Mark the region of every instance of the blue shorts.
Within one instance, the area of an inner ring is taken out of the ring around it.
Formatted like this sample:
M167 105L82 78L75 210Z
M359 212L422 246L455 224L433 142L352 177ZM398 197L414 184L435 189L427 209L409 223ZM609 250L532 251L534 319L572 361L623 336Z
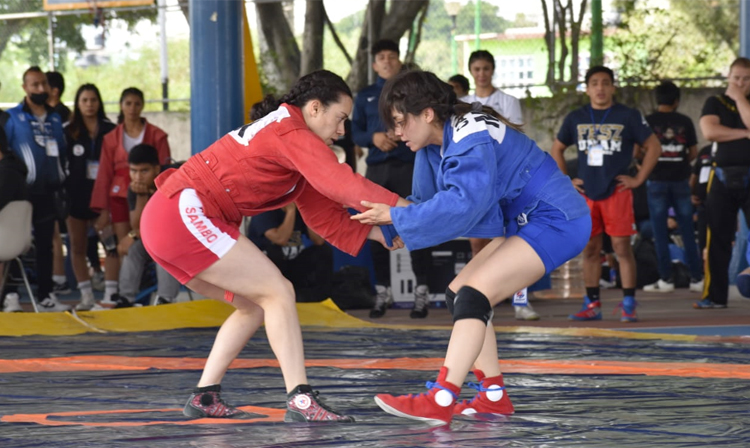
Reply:
M534 209L527 214L527 224L520 227L517 235L532 246L543 262L545 267L545 274L547 274L582 252L589 240L592 226L590 215L586 214L569 220L565 213L557 207L551 205L544 201L540 200Z

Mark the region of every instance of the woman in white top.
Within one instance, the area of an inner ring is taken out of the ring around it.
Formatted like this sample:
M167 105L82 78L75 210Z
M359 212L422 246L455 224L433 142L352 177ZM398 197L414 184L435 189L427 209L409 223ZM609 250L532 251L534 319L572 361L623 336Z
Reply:
M495 63L493 55L485 50L478 50L471 53L469 60L469 71L474 80L475 86L475 92L466 96L461 98L462 101L469 103L477 102L490 107L514 124L522 125L522 117L520 101L516 98L503 92L492 85L492 80L495 68Z
M461 101L468 103L478 102L493 109L513 124L522 125L522 118L520 101L516 98L503 92L492 85L492 80L495 68L495 63L493 55L485 50L478 50L471 53L469 60L469 70L475 84L475 92L461 98ZM516 320L538 320L540 317L528 303L522 305L527 295L527 290L525 289L515 294L521 298L513 300L519 300L520 305L514 305ZM482 238L469 238L473 255L476 256L491 240Z

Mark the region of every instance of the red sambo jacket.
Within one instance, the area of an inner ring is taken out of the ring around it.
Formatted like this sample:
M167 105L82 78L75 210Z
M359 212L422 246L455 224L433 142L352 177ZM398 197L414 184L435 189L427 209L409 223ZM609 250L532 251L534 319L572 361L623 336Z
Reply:
M130 174L128 160L128 153L123 146L124 125L120 124L114 129L105 135L103 139L98 172L92 192L92 198L90 204L90 208L97 212L110 208L110 198L115 197L126 199L130 181ZM167 135L162 129L149 123L143 118L145 128L142 143L154 146L157 150L160 164L168 164L172 158Z
M205 150L193 156L181 168L167 170L156 179L156 185L161 193L171 197L186 188L194 188L204 205L204 215L239 225L243 216L251 216L295 202L305 223L322 237L346 253L356 255L362 247L371 227L352 220L344 206L363 211L360 201L365 200L395 206L399 196L354 173L348 165L339 163L333 151L307 127L299 108L283 103L278 109L263 118L227 134Z

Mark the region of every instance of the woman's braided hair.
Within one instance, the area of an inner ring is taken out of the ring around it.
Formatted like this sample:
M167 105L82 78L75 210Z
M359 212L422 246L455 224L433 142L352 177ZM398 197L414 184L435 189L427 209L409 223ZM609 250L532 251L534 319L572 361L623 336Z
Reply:
M388 80L383 87L379 101L379 111L382 121L387 127L393 129L395 125L392 115L395 110L404 115L409 114L418 115L427 108L432 108L441 124L446 122L453 115L464 115L471 112L477 112L495 117L507 126L522 132L521 126L512 123L493 109L487 106L483 106L479 109L470 104L458 100L451 85L441 81L433 72L415 71L402 72Z
M272 95L267 95L264 100L251 110L251 120L254 121L277 109L281 103L285 103L302 108L307 103L312 100L319 100L324 107L339 101L342 95L352 98L352 92L344 80L339 76L327 70L318 70L299 78L288 93L282 96L278 100Z

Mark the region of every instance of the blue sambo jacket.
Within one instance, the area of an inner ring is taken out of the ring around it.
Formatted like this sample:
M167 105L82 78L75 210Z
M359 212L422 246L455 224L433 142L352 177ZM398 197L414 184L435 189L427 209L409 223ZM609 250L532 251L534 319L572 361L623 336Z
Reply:
M394 227L410 251L425 248L462 236L481 238L491 238L506 235L506 229L522 214L529 214L541 200L562 211L569 221L590 213L586 203L573 187L569 178L561 173L551 157L539 148L534 141L489 115L470 113L463 116L454 116L445 122L442 147L431 145L419 150L416 156L412 193L408 199L415 203L403 208L391 208L391 215Z

